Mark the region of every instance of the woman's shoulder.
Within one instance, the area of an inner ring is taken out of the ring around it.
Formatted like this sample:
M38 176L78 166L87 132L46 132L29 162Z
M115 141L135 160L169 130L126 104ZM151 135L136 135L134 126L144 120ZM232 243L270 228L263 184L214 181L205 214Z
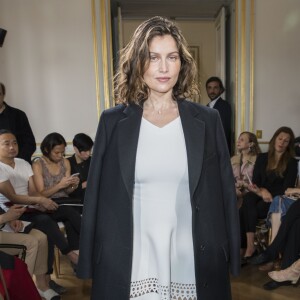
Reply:
M231 157L231 164L233 165L240 164L241 156L239 155L235 155Z

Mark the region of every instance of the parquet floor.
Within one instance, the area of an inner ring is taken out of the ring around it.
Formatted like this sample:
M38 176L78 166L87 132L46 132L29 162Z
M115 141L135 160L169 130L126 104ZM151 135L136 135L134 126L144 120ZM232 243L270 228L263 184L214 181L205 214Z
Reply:
M300 300L300 285L297 287L287 286L289 287L281 287L273 291L266 291L262 288L262 284L266 283L269 279L267 273L259 271L256 266L244 266L240 276L236 278L232 278L232 286L233 300ZM67 260L62 256L61 265L61 274L57 280L53 274L53 279L68 289L67 293L62 296L62 300L86 300L90 299L91 280L81 280L75 277ZM205 300L204 298L199 300Z

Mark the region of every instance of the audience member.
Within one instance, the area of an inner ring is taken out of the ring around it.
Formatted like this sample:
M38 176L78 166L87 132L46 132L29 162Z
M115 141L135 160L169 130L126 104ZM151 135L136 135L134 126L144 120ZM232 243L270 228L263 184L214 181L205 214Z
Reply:
M79 176L71 176L71 168L69 160L64 157L65 154L66 142L63 136L55 132L47 135L43 140L40 147L42 154L43 154L41 158L35 160L33 164L34 180L37 189L43 196L51 198L58 203L63 204L74 203L74 199L69 197L69 194L73 192L79 186Z
M237 143L237 150L238 154L232 157L231 160L234 176L236 184L236 191L238 199L238 206L240 207L242 203L243 195L246 194L248 185L252 179L254 166L257 156L261 151L256 137L253 133L245 131L240 134Z
M267 249L261 253L249 259L249 263L252 264L257 265L273 261L282 253L281 268L285 269L292 265L299 258L300 248L300 238L299 240L300 232L300 199L296 200L294 202L286 214L282 221L281 225L275 238L273 242L269 245ZM288 278L287 281L279 282L273 280L265 284L264 287L265 289L270 290L275 289L283 285L291 285L293 281L288 281Z
M206 88L207 94L211 101L207 106L208 106L217 110L218 110L222 123L226 138L229 152L231 155L231 140L232 130L231 121L232 123L231 117L232 113L231 112L231 107L229 103L223 99L222 100L221 95L225 90L224 86L220 78L216 77L210 77L206 82Z
M26 256L25 261L31 276L34 274L36 278L36 284L39 294L47 300L59 300L60 298L58 294L53 290L49 288L49 283L47 280L47 262L48 252L47 237L40 231L35 229L30 226L28 234L20 233L24 229L22 221L17 220L25 211L24 206L11 206L7 212L3 211L0 207L0 226L7 223L0 233L1 243L10 244L20 244L26 246ZM15 248L8 248L6 249L2 249L2 251L12 255L17 255L20 250Z
M297 174L297 162L294 156L294 151L293 147L294 141L294 135L292 130L287 127L280 127L274 134L269 144L269 148L268 152L259 154L254 167L252 184L247 185L250 192L246 193L243 198L243 203L240 209L240 219L242 239L242 249L246 248L242 262L242 263L246 263L248 258L255 254L254 238L254 234L256 230L256 226L259 218L263 219L267 217L270 204L273 198L278 195L282 195L287 188L295 186Z
M36 144L35 139L26 114L22 111L16 108L9 106L5 101L4 103L4 98L6 94L6 90L4 84L0 82L0 129L9 129L16 137L18 142L19 148L19 152L18 157L26 160L27 162L31 163L31 158L36 149Z
M74 155L68 158L71 168L71 174L79 173L79 184L77 189L73 192L68 195L73 198L80 198L83 204L87 182L88 174L90 165L92 148L94 143L91 138L87 135L83 133L79 133L75 135L73 141Z
M54 244L58 247L63 254L67 255L73 264L76 264L78 260L78 253L75 253L78 249L81 218L79 214L70 207L59 206L52 200L41 196L37 191L33 179L33 173L30 165L25 161L16 157L18 150L17 142L15 137L9 130L0 130L0 173L1 183L0 206L7 211L7 204L14 203L27 204L34 204L34 206L29 206L26 211L20 218L25 221L33 222L35 228L40 230L46 234L48 238L48 279L52 288L61 293L66 290L58 285L53 281L50 281L50 275L54 269L52 269L54 258ZM68 242L57 225L58 220L64 222L66 230ZM41 212L46 210L51 213Z

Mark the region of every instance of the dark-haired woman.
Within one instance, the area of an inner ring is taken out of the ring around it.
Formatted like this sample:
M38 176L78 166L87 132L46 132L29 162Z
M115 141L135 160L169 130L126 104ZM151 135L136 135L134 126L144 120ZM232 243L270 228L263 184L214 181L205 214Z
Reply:
M90 169L84 206L78 270L78 277L93 277L92 299L127 300L185 299L226 300L231 299L229 267L234 274L238 274L240 268L238 214L233 174L221 121L218 112L185 99L197 91L195 84L196 66L181 32L173 22L161 17L154 17L139 25L130 42L123 50L120 56L119 69L116 76L116 95L119 105L103 112L98 129Z
M79 180L78 176L71 176L70 171L70 162L64 157L66 142L62 135L54 132L47 135L42 142L40 147L42 153L42 157L34 161L32 166L34 175L33 177L37 190L45 197L50 198L60 204L71 202L74 200L69 198L69 194L78 187ZM66 230L68 241L72 250L78 251L79 247L79 239L81 223L81 217L78 211L73 207L65 205L61 205L55 215L55 219L64 223ZM61 202L57 202L59 198Z
M253 173L252 185L248 185L249 192L244 197L243 205L240 210L242 241L242 248L246 248L243 260L244 262L255 253L254 236L258 219L266 218L270 204L273 198L278 195L283 195L286 189L295 185L297 174L297 162L294 156L294 151L293 147L294 143L294 133L289 127L280 127L274 134L269 144L269 149L267 153L258 154Z

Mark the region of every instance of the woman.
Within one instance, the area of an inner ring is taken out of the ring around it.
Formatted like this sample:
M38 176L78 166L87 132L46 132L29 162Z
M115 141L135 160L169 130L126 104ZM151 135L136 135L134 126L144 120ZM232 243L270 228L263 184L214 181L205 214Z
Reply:
M74 199L67 196L78 187L79 181L78 176L71 176L71 170L69 161L64 157L66 142L62 135L54 132L47 135L43 140L40 147L43 156L39 159L35 160L32 166L34 175L33 177L35 185L39 193L40 193L45 197L51 197L51 199L60 204L74 204ZM61 213L57 220L64 223L70 247L78 254L79 244L79 238L81 222L80 214L72 206L63 205L59 206Z
M103 112L98 129L89 175L83 214L78 275L83 278L93 277L92 299L108 299L112 300L177 298L226 300L231 299L230 282L228 270L230 264L233 275L239 272L239 254L238 219L233 175L221 122L218 114L215 110L184 100L196 90L193 85L196 73L196 67L185 40L178 28L170 21L161 17L154 17L139 25L130 42L122 51L115 84L118 106Z
M294 135L292 130L287 127L280 127L274 134L269 144L269 149L267 153L263 153L258 156L254 167L252 184L248 185L249 192L244 197L242 206L240 210L242 241L242 248L246 248L243 259L244 263L255 253L254 236L258 219L266 218L270 204L273 198L278 195L282 195L287 188L295 185L297 174L297 162L294 156L293 143L294 145ZM244 238L246 235L246 241Z
M240 134L237 143L237 147L238 155L236 155L231 158L231 162L233 170L235 180L236 184L236 192L238 199L238 206L240 207L242 203L243 196L248 190L247 188L249 183L251 183L253 172L254 166L257 156L261 151L255 134L245 131Z
M60 296L50 288L46 273L47 271L47 257L48 252L47 237L40 231L32 228L28 228L28 234L21 233L24 229L24 225L18 218L25 212L25 208L22 206L11 206L6 213L0 207L0 239L2 244L20 244L26 246L26 255L25 260L30 275L35 275L36 280L35 280L38 291L41 296L47 300L59 300ZM3 249L0 247L2 251L12 255L17 255L19 250L17 249L9 248ZM1 190L2 175L0 173L0 192Z

